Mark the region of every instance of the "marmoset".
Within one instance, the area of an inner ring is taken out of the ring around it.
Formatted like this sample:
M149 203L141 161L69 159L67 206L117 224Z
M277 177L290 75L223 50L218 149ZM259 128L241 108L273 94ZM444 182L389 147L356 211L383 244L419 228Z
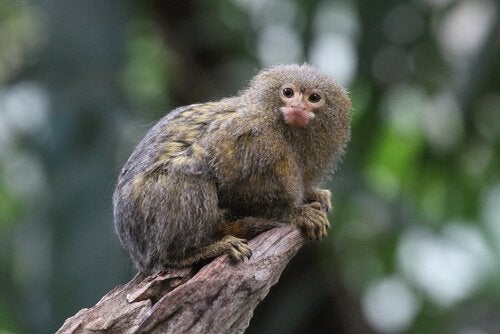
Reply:
M309 65L281 65L262 70L251 81L248 87L235 96L218 101L179 107L161 119L144 137L123 167L113 196L115 229L123 246L141 272L150 273L172 267L185 267L227 253L236 263L252 256L247 240L261 232L281 224L296 224L308 239L320 239L327 234L329 224L326 214L330 209L330 191L318 189L318 184L334 169L342 155L350 135L350 100L345 90L326 74Z

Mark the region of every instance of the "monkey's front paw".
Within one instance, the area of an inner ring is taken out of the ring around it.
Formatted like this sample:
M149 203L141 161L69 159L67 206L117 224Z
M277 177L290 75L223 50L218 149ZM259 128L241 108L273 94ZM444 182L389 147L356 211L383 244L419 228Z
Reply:
M228 249L227 251L233 261L238 262L242 262L245 258L249 259L252 255L252 251L248 244L247 240L239 238L232 236L228 236L223 239L227 244Z
M329 190L323 189L316 189L310 193L307 197L307 200L312 204L317 201L320 205L319 209L325 212L329 212L330 211L332 207L331 202L331 193Z
M296 217L295 223L301 230L308 239L313 240L319 240L327 235L327 230L330 226L329 222L324 211L318 209L319 205L318 201L307 205L300 208L300 213Z

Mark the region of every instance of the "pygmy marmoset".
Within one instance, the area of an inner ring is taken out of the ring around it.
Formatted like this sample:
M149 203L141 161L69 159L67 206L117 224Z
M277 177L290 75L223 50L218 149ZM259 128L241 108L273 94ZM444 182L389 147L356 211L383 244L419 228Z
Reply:
M330 191L317 188L318 183L327 176L343 153L350 134L350 100L346 92L327 75L313 67L305 65L280 65L262 71L253 78L248 87L236 96L218 101L179 107L163 118L147 133L123 167L113 198L115 227L120 241L140 271L150 273L170 267L187 266L228 253L233 260L240 261L252 255L247 240L260 232L285 223L296 224L309 239L322 239L329 225L326 213L330 208Z

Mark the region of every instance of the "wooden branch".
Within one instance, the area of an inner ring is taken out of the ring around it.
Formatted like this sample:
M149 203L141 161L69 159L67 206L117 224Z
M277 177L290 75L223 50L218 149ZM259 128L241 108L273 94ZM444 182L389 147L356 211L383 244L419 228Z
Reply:
M286 225L263 233L248 242L254 253L249 260L239 264L233 264L227 255L221 256L198 270L194 268L170 270L148 277L138 273L130 282L115 288L107 294L93 307L81 310L72 317L67 319L57 333L86 333L90 332L135 333L241 333L247 328L255 308L278 280L287 263L303 244L305 240L296 226Z

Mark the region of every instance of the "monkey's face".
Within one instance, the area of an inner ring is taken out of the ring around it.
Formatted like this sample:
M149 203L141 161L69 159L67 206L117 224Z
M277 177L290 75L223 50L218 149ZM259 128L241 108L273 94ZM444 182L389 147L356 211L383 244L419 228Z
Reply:
M280 109L284 119L285 123L294 127L306 127L315 116L318 108L322 107L325 103L325 95L320 89L305 89L293 84L285 84L280 87L280 97L284 105Z

